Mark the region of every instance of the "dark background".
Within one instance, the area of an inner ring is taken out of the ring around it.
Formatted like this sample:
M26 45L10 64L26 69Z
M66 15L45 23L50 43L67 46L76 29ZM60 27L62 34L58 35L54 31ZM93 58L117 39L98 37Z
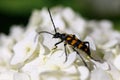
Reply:
M49 8L57 6L71 7L74 11L79 13L85 18L89 20L90 19L95 19L99 20L104 19L108 19L112 21L113 21L114 25L114 28L118 30L120 30L120 0L0 0L0 33L4 33L8 34L9 33L9 29L11 26L16 24L17 25L21 25L26 26L26 25L28 22L29 18L31 14L34 9L40 9L44 7L51 7Z

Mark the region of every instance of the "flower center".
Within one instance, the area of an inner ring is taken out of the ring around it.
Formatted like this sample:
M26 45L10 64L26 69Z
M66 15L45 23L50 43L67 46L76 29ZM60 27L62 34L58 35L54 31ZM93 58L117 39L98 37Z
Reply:
M32 48L28 47L26 49L26 53L29 53L31 49Z

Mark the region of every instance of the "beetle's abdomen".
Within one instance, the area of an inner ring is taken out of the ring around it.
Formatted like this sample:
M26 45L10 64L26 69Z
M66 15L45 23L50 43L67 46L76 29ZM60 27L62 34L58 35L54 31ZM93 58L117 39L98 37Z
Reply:
M83 51L89 55L90 53L89 47L83 42L73 35L67 35L66 37L66 41L65 42L70 45L74 47L75 48L77 48Z

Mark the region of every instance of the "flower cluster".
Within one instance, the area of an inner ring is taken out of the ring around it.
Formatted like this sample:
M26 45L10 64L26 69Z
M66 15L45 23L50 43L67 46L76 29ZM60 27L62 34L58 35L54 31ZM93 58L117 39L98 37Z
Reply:
M0 80L120 80L120 62L119 64L120 58L120 32L116 31L112 28L113 25L111 21L105 20L98 21L94 20L86 20L82 17L76 13L70 8L69 7L65 8L61 7L56 7L52 9L51 10L52 16L56 27L58 32L62 33L75 34L80 40L84 41L88 41L90 44L91 51L92 55L95 59L99 59L99 61L95 61L87 57L84 52L79 51L89 68L85 66L81 59L71 47L70 45L67 45L67 49L68 57L67 55L67 60L65 63L66 55L65 57L64 43L59 44L57 49L52 49L54 48L54 44L60 40L52 38L52 35L46 34L42 34L38 35L37 33L41 31L47 31L55 34L54 30L47 8L43 8L42 10L34 10L32 14L28 24L25 29L24 27L18 26L15 25L11 27L10 34L6 35L2 33L0 35Z

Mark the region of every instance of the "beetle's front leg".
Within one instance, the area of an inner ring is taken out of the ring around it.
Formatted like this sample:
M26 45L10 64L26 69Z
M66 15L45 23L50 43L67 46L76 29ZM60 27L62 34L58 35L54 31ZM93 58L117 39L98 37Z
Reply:
M60 41L56 43L55 44L54 46L56 46L52 49L56 49L58 44L62 43L64 41L62 40Z

